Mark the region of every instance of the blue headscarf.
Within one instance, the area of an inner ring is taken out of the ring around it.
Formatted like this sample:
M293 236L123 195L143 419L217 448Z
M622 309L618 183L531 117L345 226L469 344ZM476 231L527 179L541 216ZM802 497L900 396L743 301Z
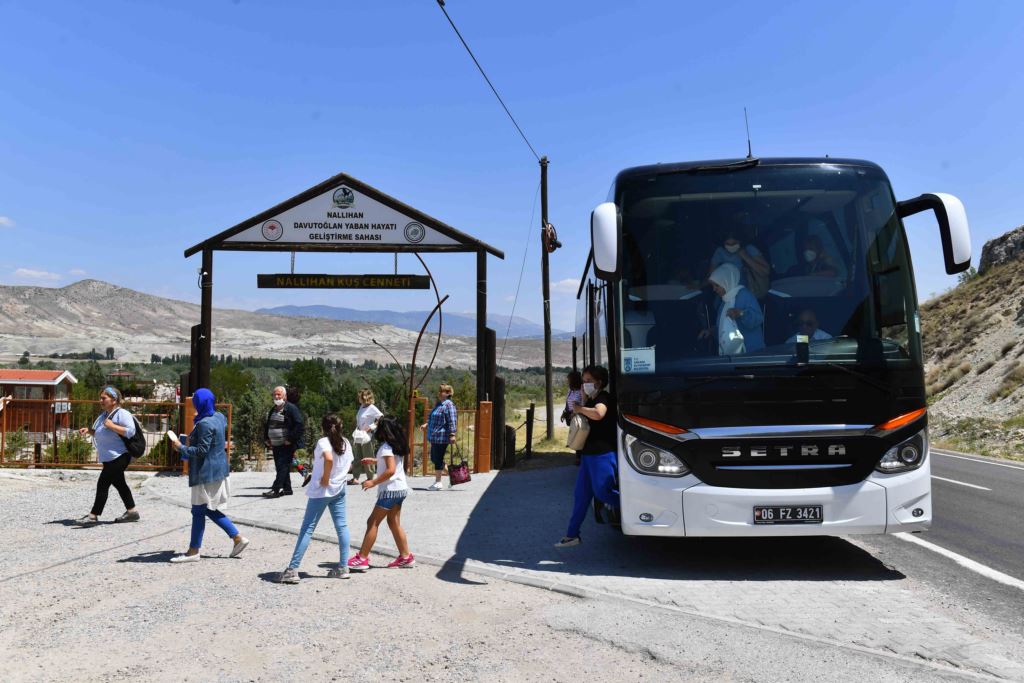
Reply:
M202 419L213 415L215 411L215 398L213 393L208 389L204 388L200 388L193 395L192 400L196 413L194 420L195 425Z

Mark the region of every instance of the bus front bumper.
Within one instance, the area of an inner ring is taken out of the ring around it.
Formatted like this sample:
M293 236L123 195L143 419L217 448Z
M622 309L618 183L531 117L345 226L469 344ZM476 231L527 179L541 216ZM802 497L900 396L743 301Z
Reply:
M623 533L631 535L715 537L750 537L879 534L928 530L932 516L930 473L930 457L917 470L900 474L874 473L863 481L852 485L803 489L746 489L709 486L691 475L679 478L647 476L634 470L620 455L619 464ZM817 524L755 524L753 519L754 506L807 506L822 505L823 521Z

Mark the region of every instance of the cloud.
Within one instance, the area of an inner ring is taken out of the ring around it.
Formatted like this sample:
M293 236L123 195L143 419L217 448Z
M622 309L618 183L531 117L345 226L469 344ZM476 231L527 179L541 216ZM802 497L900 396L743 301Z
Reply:
M69 275L76 276L84 276L88 274L84 269L78 268L74 268L69 271Z
M59 280L63 277L56 273L45 271L22 268L18 268L13 273L14 277L27 280L42 281L48 281L50 282Z
M575 296L579 288L579 279L575 278L567 278L553 283L552 282L550 287L553 294Z
M15 222L10 218L6 216L0 216L0 227L8 227L12 228L15 226Z

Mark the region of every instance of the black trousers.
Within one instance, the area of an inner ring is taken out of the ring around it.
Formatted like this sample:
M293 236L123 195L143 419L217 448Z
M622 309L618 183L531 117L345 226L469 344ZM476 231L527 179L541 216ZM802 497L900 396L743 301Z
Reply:
M275 464L276 476L272 488L275 491L282 491L291 492L292 490L290 475L294 455L296 448L292 445L281 445L272 447L273 456Z
M131 456L126 453L113 460L102 464L102 470L98 480L92 514L97 516L101 515L107 501L109 488L112 484L118 492L127 510L135 508L135 503L130 489L125 478L125 472L131 460Z

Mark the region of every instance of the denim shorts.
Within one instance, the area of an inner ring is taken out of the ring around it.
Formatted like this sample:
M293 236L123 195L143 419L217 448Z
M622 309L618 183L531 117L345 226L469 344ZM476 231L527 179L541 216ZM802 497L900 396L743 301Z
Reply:
M449 445L448 443L440 444L432 443L430 445L430 458L436 472L444 469L444 457Z
M395 493L382 491L378 497L375 506L386 510L390 510L401 506L407 495L407 491L397 492L400 494L395 496Z

